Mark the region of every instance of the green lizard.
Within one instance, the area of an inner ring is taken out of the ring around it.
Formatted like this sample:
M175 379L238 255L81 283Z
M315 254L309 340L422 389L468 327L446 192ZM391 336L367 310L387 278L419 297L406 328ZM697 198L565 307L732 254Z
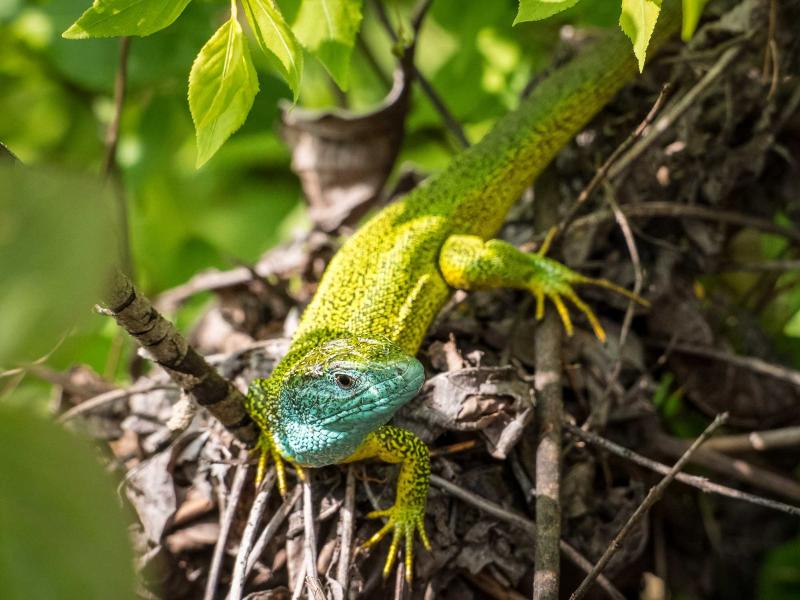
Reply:
M369 548L391 532L392 540L383 575L390 573L401 540L405 545L405 575L411 580L415 531L426 548L431 548L423 524L430 472L427 446L411 433L387 423L396 410L416 394L425 377L422 366L414 357L432 320L453 291L506 287L529 290L536 298L536 318L543 316L545 298L553 302L569 335L574 330L564 300L572 302L586 317L600 340L606 337L593 311L573 292L574 284L600 285L638 300L636 296L604 280L587 278L544 256L545 246L536 255L522 252L505 242L491 239L498 231L510 206L569 139L637 72L628 41L619 33L601 41L537 85L517 110L502 118L482 141L460 154L447 169L372 217L348 240L330 262L313 299L305 311L288 352L268 379L256 379L250 387L247 410L263 430L261 474L267 454L275 460L280 490L285 493L284 459L298 467L337 464L373 457L401 465L394 507L368 515L387 518L386 524L363 545ZM665 1L651 48L677 27L675 3Z

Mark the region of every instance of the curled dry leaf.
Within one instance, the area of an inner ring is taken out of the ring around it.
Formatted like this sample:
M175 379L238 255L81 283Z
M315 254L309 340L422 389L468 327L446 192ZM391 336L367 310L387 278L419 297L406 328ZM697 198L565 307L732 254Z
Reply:
M427 381L419 397L400 412L396 420L401 427L407 421L409 427L421 434L422 439L429 441L437 437L443 430L460 431L480 431L486 441L488 450L495 458L504 459L519 439L533 414L533 389L530 383L522 381L511 367L476 367L438 374Z
M317 112L283 106L282 134L292 151L292 169L299 177L310 208L310 216L317 228L330 232L344 224L353 223L376 201L393 167L403 137L405 116L408 111L411 75L410 60L396 70L393 86L386 98L374 111L359 115L344 110Z

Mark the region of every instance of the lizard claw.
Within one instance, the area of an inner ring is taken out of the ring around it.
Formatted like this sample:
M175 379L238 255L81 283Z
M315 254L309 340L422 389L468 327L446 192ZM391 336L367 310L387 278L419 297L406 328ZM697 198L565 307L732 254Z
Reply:
M256 447L256 452L260 452L259 457L255 481L256 487L259 487L265 476L267 461L271 457L275 465L279 492L284 500L287 496L287 488L284 462L271 438L270 434L263 432Z
M384 566L383 573L384 578L388 577L393 567L401 540L405 543L405 580L411 582L413 575L413 557L414 533L418 532L423 545L427 550L431 551L431 545L424 526L424 506L419 508L415 507L409 508L396 505L389 509L374 511L368 514L367 518L389 518L385 525L360 547L362 551L370 548L379 542L391 532L392 540Z
M573 285L582 284L603 287L622 295L644 306L649 306L649 302L637 295L604 279L597 279L584 276L557 262L540 255L535 258L537 270L536 276L530 279L527 287L536 299L536 319L540 320L544 314L544 298L549 299L555 307L564 326L565 331L569 337L573 334L573 326L569 312L563 300L568 300L581 312L585 315L598 339L604 343L606 339L606 334L595 313L574 291Z

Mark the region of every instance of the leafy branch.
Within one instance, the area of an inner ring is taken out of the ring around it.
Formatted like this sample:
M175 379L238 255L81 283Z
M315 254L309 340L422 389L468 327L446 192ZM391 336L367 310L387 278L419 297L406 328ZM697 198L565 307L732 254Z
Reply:
M361 0L303 0L292 25L288 24L275 0L241 0L245 18L258 48L286 82L297 100L304 67L304 49L321 62L342 90L348 87L350 57L361 22ZM246 120L259 87L248 40L240 22L236 0L231 0L229 19L214 33L195 58L189 77L189 104L195 126L198 152L197 167L202 166ZM80 39L119 36L148 36L169 26L180 16L191 0L94 0L93 4L61 35L69 39Z
M286 82L297 101L302 80L305 51L320 62L341 90L349 87L351 54L362 23L362 0L301 0L290 25L275 0L230 0L230 18L214 33L195 58L189 77L189 103L197 137L197 167L204 165L234 132L243 125L252 107L259 86L248 40L239 18L237 1L241 4L253 41L272 67ZM63 34L64 38L77 39L116 36L147 36L170 26L181 14L192 0L94 0L93 4ZM641 70L645 65L646 52L661 10L662 0L621 0L620 26L630 39ZM574 6L581 0L521 0L515 23L543 20ZM706 0L683 0L683 37L688 40L696 27Z

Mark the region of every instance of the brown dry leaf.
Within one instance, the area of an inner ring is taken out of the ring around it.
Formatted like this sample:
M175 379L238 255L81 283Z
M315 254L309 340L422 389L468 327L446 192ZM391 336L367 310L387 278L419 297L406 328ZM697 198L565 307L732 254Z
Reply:
M475 367L437 374L426 382L419 397L400 412L396 420L400 426L405 426L403 421L411 421L408 426L420 434L423 440L432 441L444 430L459 431L480 431L486 441L489 453L496 458L504 459L519 439L525 426L533 416L533 388L531 384L521 380L512 367Z
M198 551L214 545L219 537L220 527L218 520L214 519L208 519L194 523L190 526L178 530L168 535L165 540L164 544L171 553L178 554L189 551Z
M169 448L137 466L128 476L126 488L126 494L137 514L148 539L155 544L159 543L165 531L170 525L177 508L177 496L172 475L173 449Z
M397 68L394 84L386 98L374 111L359 115L344 110L317 112L284 106L282 116L282 135L292 151L292 169L299 177L310 208L310 217L316 226L325 231L332 231L344 224L355 222L377 199L392 169L403 138L405 117L408 110L410 68Z

